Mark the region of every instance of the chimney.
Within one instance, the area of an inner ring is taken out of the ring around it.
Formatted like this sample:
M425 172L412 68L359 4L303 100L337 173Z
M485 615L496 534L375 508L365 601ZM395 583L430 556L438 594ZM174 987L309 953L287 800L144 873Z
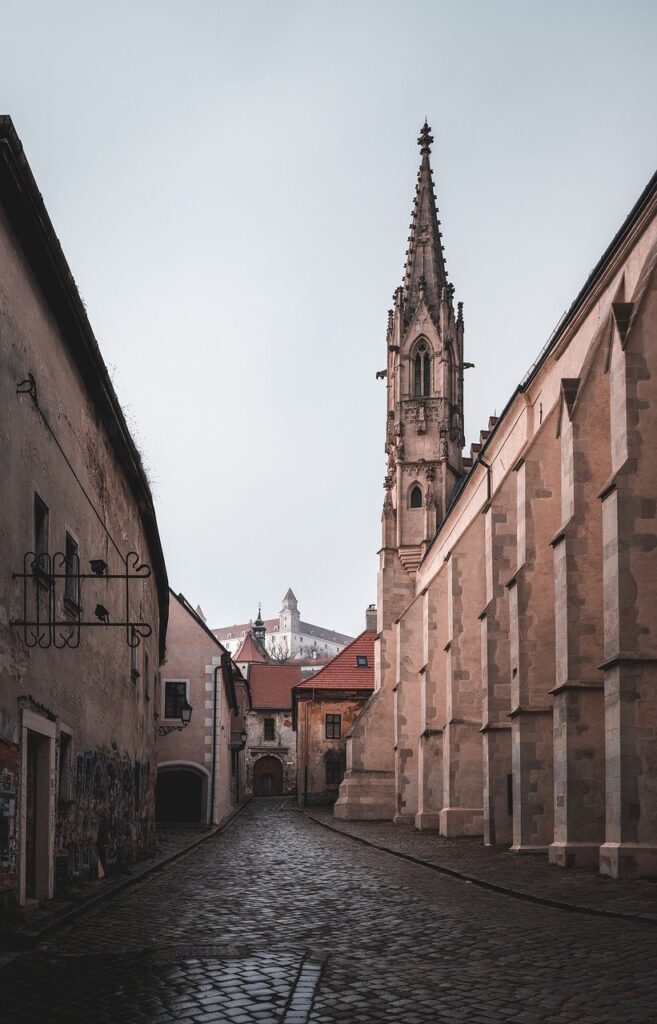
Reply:
M377 610L375 604L370 604L366 610L366 629L377 631Z

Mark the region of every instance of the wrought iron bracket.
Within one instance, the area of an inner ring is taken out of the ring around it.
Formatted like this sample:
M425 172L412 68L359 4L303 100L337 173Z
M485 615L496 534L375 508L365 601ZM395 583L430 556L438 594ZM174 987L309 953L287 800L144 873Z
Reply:
M131 550L124 558L121 572L107 572L105 564L101 559L95 563L104 567L100 572L80 573L78 556L73 565L65 553L59 552L52 554L29 551L24 555L22 572L12 572L12 578L23 580L23 617L11 621L11 626L22 627L25 645L29 648L65 648L74 649L80 646L82 628L97 627L126 629L126 645L133 649L153 633L151 624L130 618L130 589L134 581L147 579L151 574L151 567L141 562L137 553ZM99 598L107 599L106 592L96 588L96 597L89 593L91 580L99 584L116 580L123 581L123 617L113 621ZM83 587L96 608L96 620L83 619ZM58 581L63 581L64 594L59 594L68 612L67 618L57 618ZM73 582L75 592L73 597L66 592Z
M158 736L164 736L174 731L181 731L187 726L183 725L177 726L158 726Z

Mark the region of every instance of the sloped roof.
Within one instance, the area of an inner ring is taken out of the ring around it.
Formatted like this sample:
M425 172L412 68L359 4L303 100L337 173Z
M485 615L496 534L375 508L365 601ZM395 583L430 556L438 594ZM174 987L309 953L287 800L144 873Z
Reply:
M292 709L292 689L299 683L301 676L300 668L294 663L282 665L254 663L250 668L249 677L252 705L253 710L264 709Z
M266 663L271 660L252 631L249 631L243 641L239 649L233 656L234 662L244 662L255 663L259 662Z
M330 661L327 665L295 687L300 690L314 690L318 689L335 690L353 690L357 689L374 690L374 642L376 635L376 630L365 630L361 634ZM367 657L367 666L358 665L357 657Z

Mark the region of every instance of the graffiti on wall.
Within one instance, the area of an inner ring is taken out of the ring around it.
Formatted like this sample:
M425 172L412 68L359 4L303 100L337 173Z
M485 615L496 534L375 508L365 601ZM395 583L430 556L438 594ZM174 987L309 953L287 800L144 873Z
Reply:
M15 884L17 869L17 791L18 769L18 746L11 744L0 743L0 889Z
M0 771L0 872L7 874L15 874L16 870L16 780L15 773L3 767Z
M75 882L85 876L100 873L99 862L104 874L137 859L151 851L154 843L154 828L151 767L149 762L133 762L125 755L121 756L116 749L77 752L73 767L75 799L59 805L57 828L57 847L64 854L68 854L68 880Z

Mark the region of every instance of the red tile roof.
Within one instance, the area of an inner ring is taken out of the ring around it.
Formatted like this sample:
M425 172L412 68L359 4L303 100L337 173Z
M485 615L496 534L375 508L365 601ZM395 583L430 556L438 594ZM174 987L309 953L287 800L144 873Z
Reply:
M252 704L253 709L292 709L292 689L300 682L301 676L300 668L293 663L283 665L254 663L250 667L249 676Z
M324 667L298 685L296 689L354 690L359 689L374 690L374 642L376 635L376 630L366 630L338 654ZM367 666L362 666L357 663L357 657L367 658Z
M234 662L245 662L254 663L256 662L267 663L270 659L253 633L249 631L238 650L232 657Z

